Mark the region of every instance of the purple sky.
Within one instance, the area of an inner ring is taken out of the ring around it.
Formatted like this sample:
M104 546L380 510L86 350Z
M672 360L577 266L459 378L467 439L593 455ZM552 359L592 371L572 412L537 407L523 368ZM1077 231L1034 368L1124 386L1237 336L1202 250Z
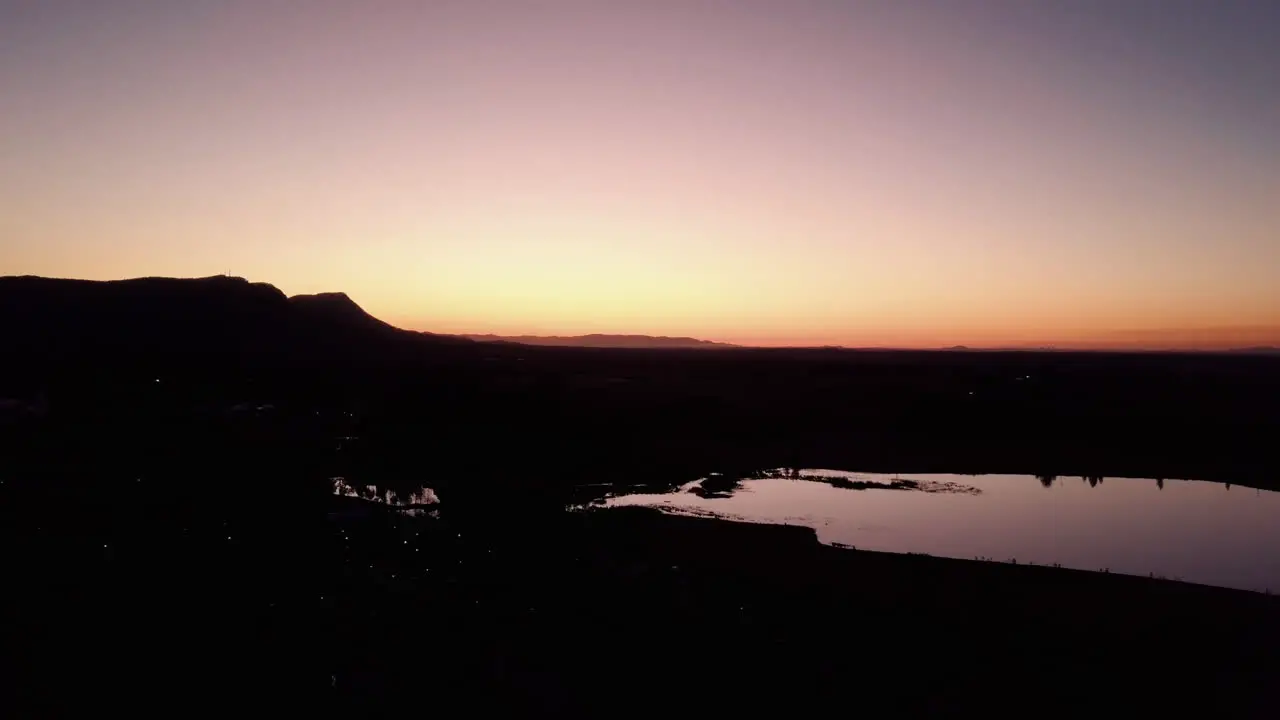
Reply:
M110 278L144 275L202 276L228 271L296 292L345 290L374 314L403 326L447 332L549 333L625 332L696 336L737 342L872 345L1022 344L1165 346L1280 343L1280 3L1193 0L724 1L258 1L239 2L0 0L0 273Z

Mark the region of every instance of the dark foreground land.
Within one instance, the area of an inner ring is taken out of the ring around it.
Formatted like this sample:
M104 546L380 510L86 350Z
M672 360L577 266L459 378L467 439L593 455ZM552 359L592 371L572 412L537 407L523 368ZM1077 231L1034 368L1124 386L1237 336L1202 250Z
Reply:
M1280 657L1280 601L1265 595L1114 575L857 551L818 545L810 530L668 516L645 510L615 510L522 519L499 510L480 518L439 508L439 517L413 517L335 498L321 520L204 508L174 516L172 503L148 509L139 496L132 512L85 527L94 512L69 504L58 517L6 517L4 546L20 548L8 565L6 652L13 658L8 698L31 715L56 716L113 708L227 712L239 709L361 717L443 713L593 716L661 711L863 711L901 714L1135 712L1204 712L1216 717L1274 717Z
M400 331L372 320L342 296L285 297L272 288L229 279L102 284L0 279L0 398L0 540L5 552L3 605L6 700L29 717L152 707L182 714L213 708L363 716L479 712L598 714L680 709L1052 714L1078 708L1272 717L1280 703L1280 606L1262 595L1110 575L843 550L818 545L810 531L663 516L646 511L564 512L590 484L673 486L714 470L732 473L781 466L1194 478L1280 489L1280 362L1256 356L703 350L691 351L588 350L473 343ZM356 485L435 488L441 500L436 517L390 512L329 494L337 475Z

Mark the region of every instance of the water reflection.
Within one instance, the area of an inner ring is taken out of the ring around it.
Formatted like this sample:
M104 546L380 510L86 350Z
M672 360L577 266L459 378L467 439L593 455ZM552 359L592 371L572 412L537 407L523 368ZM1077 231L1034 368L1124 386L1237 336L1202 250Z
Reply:
M712 473L708 478L696 483L687 490L705 499L724 498L730 497L741 488L742 478L735 475L726 475L718 473Z
M1280 492L1232 493L1218 483L1174 480L1083 477L1081 482L1067 482L1055 475L1024 476L890 475L822 470L779 470L740 476L714 476L682 486L672 493L623 495L596 502L603 506L645 505L683 514L713 515L737 520L813 526L822 542L872 550L919 553L968 559L983 558L1161 577L1250 590L1280 591L1280 508Z
M971 484L935 479L905 479L896 474L890 479L876 478L838 471L826 470L803 470L791 468L760 471L753 472L746 477L753 479L785 479L799 481L818 482L841 490L870 490L875 489L909 491L933 493L981 494L981 489ZM690 491L698 495L698 487L706 484L705 480L698 483Z
M439 504L439 499L433 489L424 487L419 488L407 494L402 494L392 489L384 489L374 485L354 486L342 477L331 478L333 489L333 494L338 496L356 498L407 510L422 509L421 507Z
M1035 475L1036 479L1040 482L1043 487L1050 488L1060 479L1058 475ZM1093 488L1104 482L1105 478L1102 476L1080 476L1082 482L1087 484ZM1163 479L1157 479L1157 485L1159 489L1163 489Z

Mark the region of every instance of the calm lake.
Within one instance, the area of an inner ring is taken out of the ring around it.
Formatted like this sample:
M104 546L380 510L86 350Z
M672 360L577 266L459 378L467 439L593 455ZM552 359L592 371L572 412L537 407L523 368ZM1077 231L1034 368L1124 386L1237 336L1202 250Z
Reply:
M624 495L595 503L608 507L643 505L680 513L707 514L750 522L780 523L813 527L822 542L850 545L859 549L1038 564L1158 577L1250 590L1280 592L1280 493L1206 482L1173 480L993 475L886 475L817 470L773 471L767 477L736 482L716 476L685 485L673 493Z

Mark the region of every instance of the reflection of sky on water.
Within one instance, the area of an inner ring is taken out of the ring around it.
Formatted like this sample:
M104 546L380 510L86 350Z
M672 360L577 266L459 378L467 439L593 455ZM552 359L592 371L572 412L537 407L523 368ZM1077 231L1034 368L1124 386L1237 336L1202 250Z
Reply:
M332 478L334 495L357 498L380 503L396 507L407 507L439 504L439 499L432 488L420 488L406 495L402 495L391 489L381 489L374 485L365 485L359 488L350 484L343 477Z
M918 553L971 559L977 557L1096 570L1179 578L1189 582L1280 592L1280 493L1196 481L1065 477L1053 479L1025 476L908 475L901 479L975 486L980 493L872 489L850 491L819 482L776 478L747 480L728 497L703 498L689 491L694 483L673 494L623 496L606 500L606 506L649 505L675 511L711 512L748 520L802 525L815 528L822 542L850 544L860 549ZM855 481L890 483L897 476L804 470L808 474L841 475Z

